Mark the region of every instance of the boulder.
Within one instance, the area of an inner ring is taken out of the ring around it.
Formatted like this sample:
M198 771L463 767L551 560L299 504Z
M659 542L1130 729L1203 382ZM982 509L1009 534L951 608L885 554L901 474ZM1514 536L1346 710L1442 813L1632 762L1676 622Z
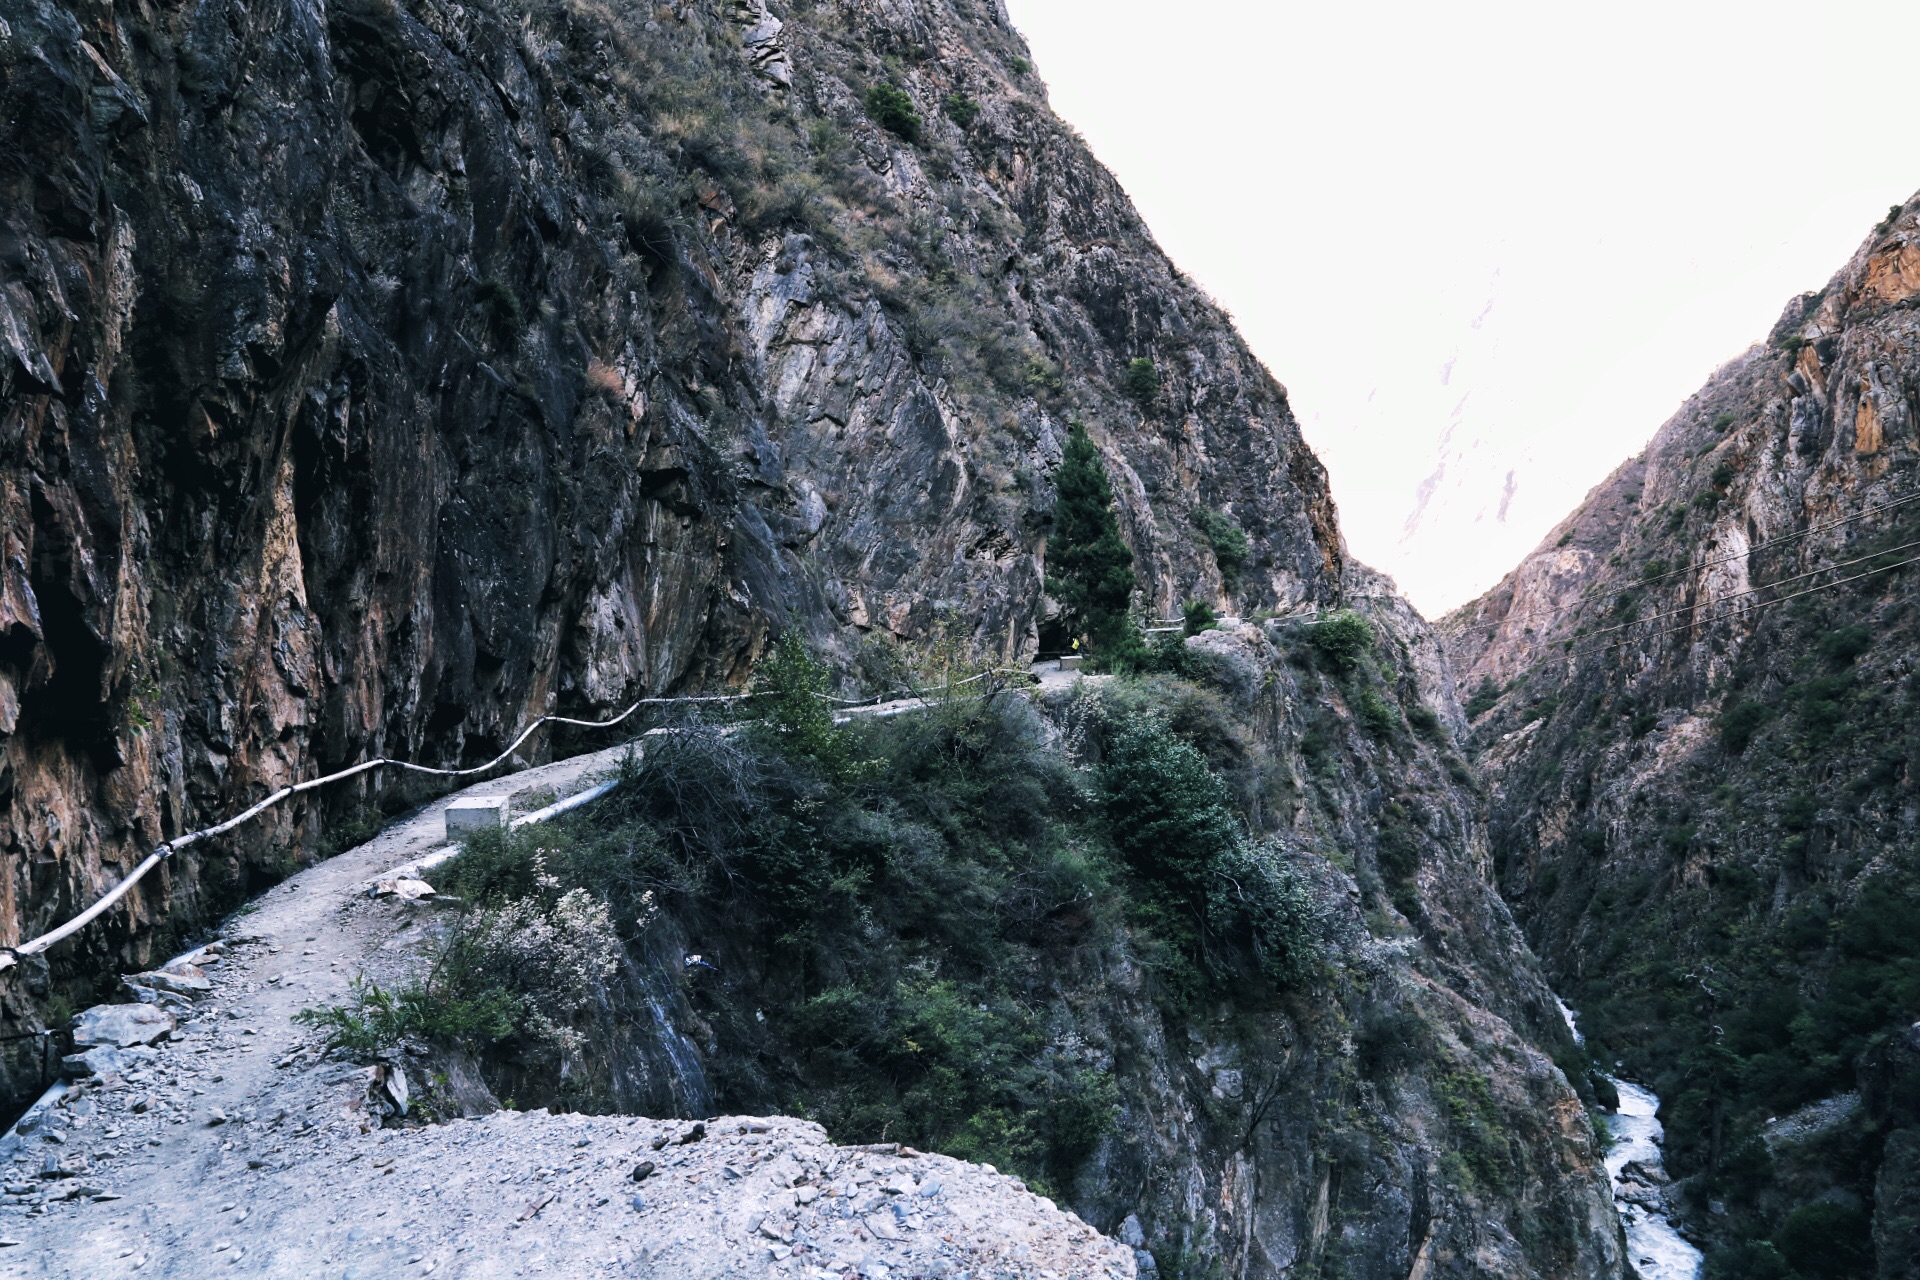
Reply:
M99 1046L125 1048L135 1045L151 1045L169 1037L177 1027L177 1020L171 1012L152 1004L115 1004L95 1006L84 1011L75 1019L72 1032L75 1045L84 1048Z

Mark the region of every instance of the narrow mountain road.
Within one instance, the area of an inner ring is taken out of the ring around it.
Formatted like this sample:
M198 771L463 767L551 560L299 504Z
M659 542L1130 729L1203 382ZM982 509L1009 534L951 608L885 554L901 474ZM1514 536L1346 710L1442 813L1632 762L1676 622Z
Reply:
M690 1122L512 1112L421 1127L382 1128L367 1108L369 1069L322 1053L319 1035L292 1020L301 1008L340 1002L356 974L387 982L418 971L435 904L367 896L366 883L444 844L444 807L454 797L576 793L618 765L624 746L481 783L431 805L365 844L291 877L227 923L201 992L170 1039L125 1051L118 1076L86 1083L30 1117L0 1151L6 1194L0 1208L0 1276L78 1280L226 1275L343 1280L398 1276L789 1276L802 1278L1009 1274L1112 1278L1135 1275L1133 1253L989 1168L897 1149L836 1148L817 1126L790 1119L716 1118L697 1130ZM643 1159L658 1168L643 1184L631 1176Z

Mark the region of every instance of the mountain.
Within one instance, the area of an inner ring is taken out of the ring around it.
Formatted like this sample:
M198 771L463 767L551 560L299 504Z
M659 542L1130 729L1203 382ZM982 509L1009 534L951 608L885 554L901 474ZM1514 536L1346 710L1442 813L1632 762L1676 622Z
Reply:
M71 915L159 842L225 817L287 782L380 754L441 765L489 759L536 713L604 714L642 695L738 683L776 629L798 623L852 671L884 645L944 632L1009 660L1037 645L1050 478L1070 418L1084 417L1105 452L1150 606L1162 613L1192 595L1247 609L1337 602L1344 557L1321 467L1301 443L1284 396L1220 313L1164 260L1119 187L1055 117L1006 17L991 3L809 7L786 23L756 4L498 6L346 0L316 8L57 6L9 11L0 148L5 530L0 707L9 938L28 938ZM159 929L190 927L306 858L377 802L410 803L378 774L310 803L278 808L206 856L178 858L132 908L79 942L89 965L142 963ZM1246 541L1223 572L1195 514ZM1153 388L1123 394L1121 375L1141 359Z
M1913 201L1894 210L1825 288L1792 301L1766 340L1724 367L1496 588L1441 623L1475 720L1471 746L1490 787L1492 847L1501 889L1598 1053L1663 1097L1673 1204L1710 1249L1710 1274L1910 1278L1920 1259L1920 863L1914 555L1920 548L1914 397L1920 378L1920 233Z
M0 33L0 630L0 833L7 863L0 927L16 943L74 915L159 842L225 818L286 784L380 754L442 766L488 760L538 713L601 716L645 695L742 687L780 635L799 633L852 692L933 653L1006 664L1061 643L1043 591L1054 469L1075 420L1097 443L1147 608L1159 617L1194 597L1247 620L1161 651L1165 674L1119 687L1214 805L1206 818L1312 886L1329 952L1311 984L1194 993L1160 971L1153 913L1028 921L1036 935L1001 940L1049 965L1018 991L1039 1039L1019 1052L1110 1071L1125 1121L1061 1190L1102 1231L1135 1229L1174 1273L1619 1277L1623 1253L1588 1112L1586 1069L1490 877L1480 797L1454 742L1465 726L1431 629L1343 547L1324 476L1275 384L1218 309L1165 260L1112 178L1053 114L1019 37L993 0L675 0L655 5L367 0L308 5L219 1L178 7L10 6ZM430 794L375 772L179 854L92 929L0 978L7 1033L51 1027L291 871L353 845ZM1006 875L1001 846L925 810L938 791L832 792L871 866L834 892L917 886L935 937L965 937L970 898L914 877L941 863ZM1013 732L1063 808L1033 815L1048 858L1119 847L1086 797L1071 708L1042 707ZM618 1042L652 1025L636 1016L526 1088L597 1106L701 1109L697 1095L560 1089L640 1069ZM782 1106L791 1080L756 1057L777 1031L686 1008L710 1070ZM906 975L940 961L886 897L829 921ZM5 1093L19 1105L47 1080L37 1038L5 1046ZM735 922L713 928L744 956L781 939ZM780 822L812 823L806 793L767 802ZM530 743L531 757L605 742L579 735ZM689 897L676 928L713 906Z

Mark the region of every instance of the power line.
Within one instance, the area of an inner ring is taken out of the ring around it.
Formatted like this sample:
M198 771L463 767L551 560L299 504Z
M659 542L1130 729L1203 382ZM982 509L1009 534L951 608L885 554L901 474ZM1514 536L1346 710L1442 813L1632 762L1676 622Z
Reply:
M1755 594L1810 577L1859 564L1920 546L1920 539L1847 560L1838 562L1724 595L1718 600L1728 600ZM1641 624L1693 612L1697 605L1686 605L1678 608L1636 619L1590 633L1589 639L1632 628Z
M1849 524L1873 515L1920 501L1920 492L1863 509L1851 515L1752 544L1742 551L1704 560L1658 574L1628 581L1622 585L1622 590L1647 586L1680 576L1689 575L1723 564L1749 557L1755 553ZM1579 609L1587 602L1583 599L1572 604L1520 615L1509 614L1491 623L1497 627L1513 621L1528 622L1550 619ZM1459 627L1456 634L1487 624L1468 620Z
M1704 626L1713 626L1770 605L1774 605L1908 566L1920 562L1920 557L1911 557L1890 565L1882 566L1827 583L1803 589L1770 601L1755 601L1709 618L1665 629L1643 638L1649 640ZM1570 656L1592 656L1627 642L1614 641L1594 647L1572 650Z

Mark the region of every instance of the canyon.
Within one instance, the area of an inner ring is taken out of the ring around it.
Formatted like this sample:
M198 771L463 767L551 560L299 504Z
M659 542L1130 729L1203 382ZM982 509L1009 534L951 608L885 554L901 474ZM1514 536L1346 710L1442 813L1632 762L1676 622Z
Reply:
M997 0L479 0L34 4L0 6L0 935L16 947L89 905L153 849L301 780L380 755L451 769L493 758L539 715L601 719L645 697L767 695L802 653L846 702L919 690L890 716L813 727L806 751L684 705L623 730L543 729L511 764L579 782L591 751L611 788L524 855L542 884L579 850L647 857L654 887L562 1035L360 1049L293 1019L420 968L462 926L355 893L381 857L441 844L442 791L387 769L296 798L167 861L95 926L0 973L0 1091L16 1116L52 1082L47 1043L178 951L224 938L219 992L183 1000L171 1064L205 1041L239 1055L236 1009L298 1067L234 1077L228 1090L289 1224L318 1169L296 1115L337 1113L340 1082L408 1063L437 1110L328 1119L343 1143L445 1150L467 1170L456 1213L483 1211L490 1146L539 1172L716 1115L792 1164L774 1203L935 1161L949 1199L902 1182L898 1223L1013 1215L1033 1248L1093 1275L1625 1277L1632 1267L1605 1157L1613 1072L1659 1093L1671 1183L1645 1192L1714 1258L1882 1280L1912 1275L1917 1121L1911 973L1910 625L1897 560L1910 470L1914 212L1892 216L1828 290L1795 302L1770 340L1727 368L1498 589L1434 626L1345 550L1326 481L1276 383L1216 306L1161 253L1124 193L1061 120ZM1093 440L1149 622L1204 603L1220 624L1169 633L1131 675L1023 677L1073 639L1048 597L1057 469L1076 425ZM1236 859L1278 896L1187 944L1128 834L1121 768L1130 749L1189 770ZM88 1199L10 1183L4 1211L42 1250L80 1230L91 1270L157 1247L128 1224L164 1174L132 1140L134 1085L81 1072L52 1114L113 1124L46 1123L9 1141L91 1149L126 1177ZM947 1273L1030 1258L856 1249L806 1216L726 1226L686 1273ZM620 1202L579 1164L548 1248L583 1247ZM318 975L271 948L329 927L285 902L322 885L347 932ZM1849 594L1763 611L1748 590L1841 563L1865 572ZM474 1230L472 1247L378 1264L504 1274L508 1237ZM205 1125L165 1137L205 1179L247 1176ZM287 1268L350 1254L367 1227L328 1220ZM327 1185L366 1198L397 1161L329 1164ZM944 1130L900 1080L961 1080ZM611 1273L660 1261L672 1229L601 1259ZM899 1123L923 1124L948 1154L900 1156ZM1783 946L1809 967L1792 1000L1776 998ZM963 698L937 692L960 669L993 681ZM279 1244L263 1218L244 1234L256 1260ZM723 765L732 805L697 799ZM1582 1011L1579 1044L1548 981ZM181 1089L228 1083L168 1066ZM569 886L623 902L621 881Z

